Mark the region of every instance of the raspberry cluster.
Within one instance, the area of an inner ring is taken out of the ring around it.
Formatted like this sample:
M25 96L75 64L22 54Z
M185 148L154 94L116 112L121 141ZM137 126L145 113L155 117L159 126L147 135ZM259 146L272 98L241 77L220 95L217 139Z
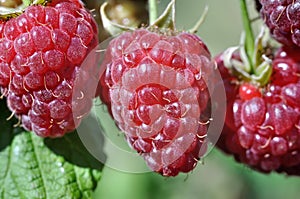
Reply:
M98 41L97 37L98 31L97 26L91 14L85 9L80 1L76 0L56 0L44 5L35 5L27 7L25 11L19 16L5 21L0 19L0 85L3 96L7 97L7 102L10 109L22 122L22 124L25 129L34 131L37 135L45 137L57 137L62 135L75 129L84 115L89 112L91 106L93 94L86 89L82 88L78 91L74 91L74 87L75 81L81 81L82 85L88 85L89 78L82 77L78 79L82 62L90 51L97 45Z
M287 0L279 1L267 0L256 1L256 6L266 24L270 30L271 35L283 45L279 47L274 47L264 40L266 32L264 31L254 40L251 28L251 22L247 10L246 1L241 1L241 5L243 12L244 26L246 30L246 35L245 44L235 48L230 48L215 57L215 60L222 77L226 92L227 103L225 124L217 146L225 152L234 156L236 160L245 164L256 170L266 173L274 171L299 175L300 161L300 105L299 101L300 95L300 61L299 57L300 53L299 43L297 33L299 27L297 15L299 4L298 0L293 1Z
M210 59L210 54L206 46L197 36L187 33L164 33L143 29L139 29L132 32L126 32L111 41L108 47L103 65L107 70L101 78L100 84L102 101L107 104L118 126L124 132L130 146L142 155L151 169L165 176L174 176L181 172L187 172L193 169L199 159L206 151L207 124L201 119L210 99L208 88L211 84L210 77L214 71Z
M300 0L275 0L277 1L269 0L260 0L262 7L260 11L262 19L263 19L270 30L273 37L278 41L286 45L291 45L300 46L300 21L299 17L300 5Z
M235 156L237 160L263 172L269 172L274 170L287 172L295 167L299 167L300 163L300 130L299 126L300 118L300 79L299 75L300 69L299 49L291 49L287 47L281 47L278 51L273 60L272 66L273 70L271 78L267 86L258 88L252 84L242 82L238 83L238 78L231 74L229 70L224 65L223 60L223 56L219 55L216 60L220 69L227 92L227 113L225 126L218 144L223 150Z

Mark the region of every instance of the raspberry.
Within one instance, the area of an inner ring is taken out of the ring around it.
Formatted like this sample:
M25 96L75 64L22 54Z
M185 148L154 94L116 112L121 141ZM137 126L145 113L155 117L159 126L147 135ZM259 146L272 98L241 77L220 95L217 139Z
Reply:
M107 69L100 81L100 93L102 101L107 105L119 128L124 132L129 145L142 155L151 169L165 176L174 176L181 172L189 172L195 167L198 160L205 153L207 129L205 121L200 120L204 116L203 112L209 103L210 98L208 88L211 84L210 79L214 69L211 64L209 51L201 39L194 35L187 33L163 33L156 30L139 29L132 32L126 32L111 41L108 47L103 65Z
M250 83L236 83L241 81L233 75L224 65L223 60L223 54L216 57L216 61L224 79L224 83L227 93L227 109L225 126L221 135L218 145L223 151L234 155L237 160L244 163L257 170L267 173L273 171L285 172L295 174L300 165L300 130L299 126L300 112L300 98L299 57L300 49L293 49L286 47L282 47L277 52L272 62L273 70L269 83L265 86L259 88L255 85Z
M266 24L269 28L272 35L275 39L283 44L287 45L291 45L300 46L300 22L299 18L300 0L283 0L279 1L269 0L260 0L261 5L262 3L261 15L264 20Z
M55 137L62 136L66 133L74 130L79 123L82 117L90 110L93 93L84 88L78 91L73 88L75 83L80 80L82 85L87 85L89 82L89 78L82 78L78 81L81 64L89 52L97 45L98 41L97 36L98 32L96 24L90 13L85 9L80 1L70 0L55 0L45 6L39 5L33 5L26 8L24 13L15 18L0 22L0 87L2 87L3 95L7 97L7 102L10 109L16 116L22 120L22 124L25 129L34 131L38 135L44 137Z

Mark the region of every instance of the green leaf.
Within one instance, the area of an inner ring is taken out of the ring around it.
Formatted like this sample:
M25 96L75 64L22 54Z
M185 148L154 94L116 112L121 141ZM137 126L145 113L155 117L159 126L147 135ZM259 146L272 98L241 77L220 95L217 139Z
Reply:
M82 167L86 167L98 170L101 170L103 166L97 159L90 154L82 143L76 131L75 133L70 133L61 138L51 139L49 138L44 141L47 147L57 154L64 157L68 162L70 162L75 165Z
M57 155L45 146L43 139L30 132L24 132L14 137L11 145L1 152L0 153L0 198L50 198L91 198L91 195L96 186L100 176L100 171L95 171L94 169L77 166L67 162L63 156Z
M31 5L33 1L31 0L23 0L23 4L26 6L27 6Z
M39 198L91 198L92 192L96 187L101 175L102 164L92 157L87 151L81 142L76 132L68 134L62 138L54 139L44 139L37 136L32 132L25 132L20 128L13 127L19 121L14 117L8 120L11 114L6 105L5 100L0 100L0 192L0 199Z

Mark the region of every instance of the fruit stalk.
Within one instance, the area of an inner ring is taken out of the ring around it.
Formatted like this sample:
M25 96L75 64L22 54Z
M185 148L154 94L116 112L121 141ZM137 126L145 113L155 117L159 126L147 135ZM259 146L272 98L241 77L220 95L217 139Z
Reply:
M251 70L252 73L253 71L253 65L251 57L253 57L254 52L254 48L255 42L254 36L251 24L251 19L250 21L246 0L240 0L241 11L243 23L245 34L245 46L247 55L250 62Z
M23 0L21 1L25 4L23 5L29 6L32 2L33 1L27 0Z
M149 12L149 22L151 26L156 20L157 18L157 0L148 0Z

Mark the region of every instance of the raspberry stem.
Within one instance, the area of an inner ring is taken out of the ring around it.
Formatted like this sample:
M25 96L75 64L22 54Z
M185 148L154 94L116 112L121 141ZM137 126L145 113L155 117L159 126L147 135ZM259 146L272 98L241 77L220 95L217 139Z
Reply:
M151 26L156 20L157 18L157 0L148 0L149 12L149 22Z
M189 30L190 33L194 33L195 34L198 30L205 20L208 13L208 5L206 5L202 14L200 18L197 22L192 29Z
M26 6L28 6L33 2L30 0L23 0L23 4Z
M253 57L254 53L254 48L255 50L254 44L255 46L255 40L251 24L251 22L248 11L246 0L240 0L240 3L242 15L243 24L245 33L245 44L246 52L250 62L250 65L253 73L253 65L251 57Z

